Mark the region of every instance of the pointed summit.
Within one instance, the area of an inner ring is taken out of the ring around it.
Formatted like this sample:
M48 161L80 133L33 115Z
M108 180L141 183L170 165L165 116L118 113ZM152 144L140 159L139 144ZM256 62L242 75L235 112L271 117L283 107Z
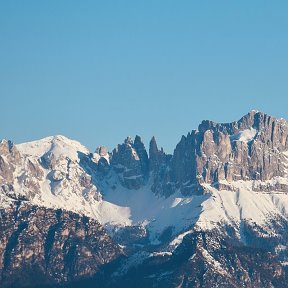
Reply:
M124 140L124 144L129 145L133 146L131 145L133 145L133 141L131 136L129 136Z
M159 152L157 144L155 137L156 136L153 136L150 141L149 146L149 158L151 159L155 158L155 157L158 153Z
M145 184L147 179L148 173L149 164L148 155L143 142L140 136L136 135L134 142L131 137L127 137L124 142L124 144L118 145L116 149L113 150L112 155L112 164L116 170L119 176L119 179L126 188L133 189L138 189Z
M148 176L149 164L148 155L144 144L140 136L136 135L134 142L134 148L136 151L139 157L141 164L141 166L142 172L145 177Z
M162 147L160 151L158 148L158 146L155 138L154 135L150 141L149 146L149 164L150 170L154 170L158 167L160 166L160 162L162 161L165 154L163 150L163 148Z
M156 151L154 152L158 151L158 148L157 143L155 137L156 136L153 136L150 141L149 146L149 151Z
M99 154L101 157L106 156L108 153L109 152L107 147L105 146L100 146L96 148L95 153Z
M134 140L134 144L137 143L143 143L141 136L137 135L136 135Z
M259 131L269 126L271 126L271 123L279 121L276 118L267 114L266 113L255 110L251 110L248 114L244 115L237 123L239 130L249 129L250 128L254 128Z

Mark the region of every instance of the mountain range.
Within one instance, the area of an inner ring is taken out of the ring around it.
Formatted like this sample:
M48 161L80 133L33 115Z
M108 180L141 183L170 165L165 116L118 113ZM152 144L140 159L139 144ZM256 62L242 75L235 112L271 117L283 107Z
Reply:
M182 137L171 155L158 147L155 137L152 138L147 150L140 136L126 138L124 142L111 151L102 145L93 152L78 142L59 135L27 143L15 144L9 140L1 140L0 148L0 287L198 287L288 287L288 122L284 119L277 119L262 112L253 110L239 120L231 123L217 123L205 120L194 130Z

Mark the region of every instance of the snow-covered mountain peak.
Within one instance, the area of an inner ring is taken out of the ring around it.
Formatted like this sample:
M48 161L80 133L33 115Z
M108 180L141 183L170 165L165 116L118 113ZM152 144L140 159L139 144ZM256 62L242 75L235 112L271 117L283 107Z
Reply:
M57 158L63 156L68 158L74 161L78 161L79 157L79 152L86 154L89 154L89 150L79 142L68 138L62 135L55 135L57 136L52 136L41 139L35 141L18 144L16 146L20 153L27 156L41 157L47 153L53 154Z

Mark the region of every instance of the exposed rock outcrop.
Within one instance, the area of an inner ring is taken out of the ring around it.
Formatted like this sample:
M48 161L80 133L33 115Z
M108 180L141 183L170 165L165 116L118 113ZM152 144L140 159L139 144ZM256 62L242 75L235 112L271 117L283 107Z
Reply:
M220 124L209 121L203 121L199 126L198 131L193 131L186 136L183 136L176 148L170 163L170 167L164 179L169 179L172 187L174 185L174 190L179 189L185 194L190 194L202 190L201 183L211 183L216 185L223 180L229 181L246 180L269 180L277 176L284 176L285 169L284 165L286 156L282 153L288 150L288 128L287 121L283 119L277 119L260 112L252 111L238 121L226 124Z
M1 287L28 287L39 286L46 284L69 282L89 277L95 275L101 266L112 261L121 255L121 249L110 238L106 233L102 226L94 220L66 211L49 209L42 207L31 206L27 203L16 201L14 206L0 211L1 218L0 225L1 232L0 239L0 279Z
M126 138L123 144L117 146L117 148L113 150L112 155L111 163L114 169L118 175L119 179L124 187L131 189L138 189L146 183L149 171L148 168L149 167L148 156L144 145L140 137L136 136L134 142L130 137Z

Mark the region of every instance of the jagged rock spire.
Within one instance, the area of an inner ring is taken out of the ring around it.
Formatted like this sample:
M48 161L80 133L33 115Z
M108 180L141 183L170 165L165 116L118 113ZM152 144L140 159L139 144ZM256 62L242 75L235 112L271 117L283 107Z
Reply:
M150 141L149 146L149 162L150 170L155 170L156 167L160 165L158 165L159 159L159 152L156 140L154 135Z
M109 152L107 147L105 146L100 146L96 148L95 152L101 156L102 157L107 155L108 153Z
M133 145L133 140L131 136L128 136L124 141L125 144L128 145Z
M119 176L120 180L125 187L132 189L137 189L141 187L146 181L149 174L149 161L147 152L144 144L140 136L136 135L134 142L131 137L127 137L124 141L124 144L118 145L117 149L114 149L112 155L112 163L115 169Z
M134 148L136 151L140 160L141 164L142 172L146 179L149 173L149 161L147 152L144 144L140 136L136 135L134 142Z
M153 136L150 141L149 146L149 157L153 156L151 157L153 157L154 154L158 152L158 148L157 143L155 137L156 136Z

